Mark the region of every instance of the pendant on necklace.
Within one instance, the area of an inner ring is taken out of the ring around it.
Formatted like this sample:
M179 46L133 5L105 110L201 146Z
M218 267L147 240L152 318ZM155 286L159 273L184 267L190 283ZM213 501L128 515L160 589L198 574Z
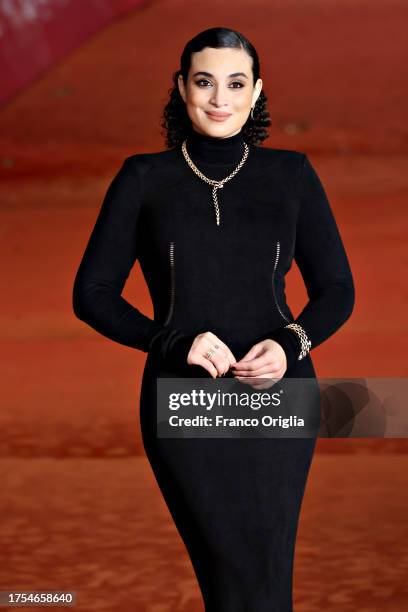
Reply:
M225 182L229 181L236 175L243 165L248 157L249 149L248 143L244 142L244 154L241 160L235 169L225 178L220 181L216 181L205 176L194 164L188 154L186 146L187 140L186 138L182 144L182 153L187 163L194 172L204 181L213 186L212 193L216 215L216 222L218 227L220 224L220 214L217 197L217 189L223 188Z
M212 192L214 205L216 216L216 223L218 227L220 224L220 212L218 202L217 193L217 189L223 188L223 183L214 186Z

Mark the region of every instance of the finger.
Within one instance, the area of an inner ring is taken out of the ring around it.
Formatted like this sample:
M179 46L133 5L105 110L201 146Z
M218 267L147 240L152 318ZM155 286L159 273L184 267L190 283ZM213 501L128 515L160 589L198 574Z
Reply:
M238 368L249 369L256 369L264 365L273 358L274 353L270 349L266 349L263 347L259 348L254 352L251 353L252 349L247 355L240 360L236 362L235 366Z
M226 354L219 352L221 353L216 353L212 355L210 359L213 364L217 370L219 376L222 376L229 370L230 364L229 360Z
M224 366L222 373L222 375L227 373L236 362L236 358L235 357L227 345L223 344L223 348L225 347L224 351L224 355L225 359Z
M240 361L234 364L234 371L241 374L246 373L250 374L252 373L257 374L261 374L268 371L269 366L273 369L281 362L269 351L267 353L250 361Z
M257 377L253 377L245 379L250 382L249 383L253 388L258 389L266 389L271 387L278 382L279 378L275 374L273 377L270 373L268 376L264 375Z
M259 354L262 350L262 346L259 344L255 344L242 358L239 362L252 360L253 359L259 355Z
M235 364L237 361L234 355L231 350L227 347L228 355L229 362L230 366Z
M256 376L238 376L236 377L239 381L244 383L257 385L259 384L257 380L261 381L261 384L265 383L267 387L272 385L270 383L274 384L282 378L287 368L283 367L275 371Z
M218 371L220 376L224 375L230 368L232 364L236 362L235 357L229 348L227 344L226 344L212 332L208 332L208 334L205 340L210 343L210 348L215 348L215 346L219 346L215 350L215 352L211 358L211 360L214 364Z
M217 376L222 376L229 370L230 364L228 357L227 348L222 341L221 341L213 334L206 334L208 335L201 340L205 344L204 348L198 345L197 349L200 349L203 357L213 364L217 372ZM209 349L213 352L209 357L206 356Z
M200 356L202 355L194 355L192 358L194 363L201 366L210 373L210 374L213 378L217 378L218 372L216 368L211 361L210 362L207 358Z
M275 374L280 370L281 366L280 362L269 362L264 366L255 370L249 369L239 369L233 368L232 370L234 375L241 376L254 377L263 376L267 377L269 373Z

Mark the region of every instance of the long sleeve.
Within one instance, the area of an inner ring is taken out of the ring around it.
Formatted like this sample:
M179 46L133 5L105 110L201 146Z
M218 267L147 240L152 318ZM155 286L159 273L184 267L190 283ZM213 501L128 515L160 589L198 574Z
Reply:
M353 310L355 298L354 284L348 260L333 213L321 181L307 156L303 155L301 163L299 209L296 230L296 240L294 257L304 280L309 300L295 321L303 328L311 342L310 351L319 345L337 331L350 316ZM281 345L286 353L288 368L297 361L300 351L300 340L293 330L283 327L273 332L269 336Z
M131 158L126 158L118 172L109 185L98 216L78 269L73 286L73 309L76 316L98 332L110 339L127 346L148 352L154 347L163 360L175 366L184 366L194 337L153 320L145 315L121 296L122 290L137 257L137 225L141 205L139 172Z

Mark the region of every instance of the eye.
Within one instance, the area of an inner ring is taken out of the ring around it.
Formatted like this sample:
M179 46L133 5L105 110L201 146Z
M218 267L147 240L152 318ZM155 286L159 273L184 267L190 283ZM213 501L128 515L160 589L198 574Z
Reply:
M200 86L201 88L201 85L199 84L204 83L208 83L210 82L206 79L201 79L197 81L196 80L196 84Z
M244 85L243 83L238 81L235 81L231 83L233 89L238 89L244 87ZM206 79L199 79L201 80L197 80L196 83L199 87L204 87L200 84L206 83L204 84L212 84ZM234 85L238 85L238 87L234 87Z

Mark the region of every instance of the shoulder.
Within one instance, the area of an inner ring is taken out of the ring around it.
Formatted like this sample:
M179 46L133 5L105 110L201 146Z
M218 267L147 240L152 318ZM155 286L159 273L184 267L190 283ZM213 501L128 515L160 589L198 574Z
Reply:
M250 151L253 157L255 163L261 171L272 171L282 178L289 175L291 178L300 176L307 156L303 151L291 149L269 147L262 145L250 145Z
M120 168L118 174L126 183L130 184L132 189L137 189L139 193L143 193L152 188L173 182L178 181L181 173L181 166L175 149L170 149L166 150L153 152L134 153L124 158Z
M283 163L293 163L297 164L302 163L306 155L303 151L293 150L294 149L275 148L262 145L250 145L251 150L258 156L260 160Z
M173 161L176 156L176 149L169 149L155 152L141 153L134 153L125 158L124 163L129 168L138 168L142 170L157 167L164 167Z

